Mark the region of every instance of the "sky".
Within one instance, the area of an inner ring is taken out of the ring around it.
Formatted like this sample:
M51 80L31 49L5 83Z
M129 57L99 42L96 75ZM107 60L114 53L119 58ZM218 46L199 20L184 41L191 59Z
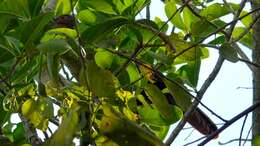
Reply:
M235 116L247 108L252 104L252 74L246 65L243 62L233 63L225 61L222 67L220 72L215 80L205 94L202 100L202 102L206 105L212 110L223 118L228 120ZM239 138L240 133L242 124L244 120L244 117L229 127L221 133L217 139L211 141L206 145L213 146L219 146L219 142L226 142L230 140ZM210 54L209 58L202 61L202 63L199 80L199 87L201 86L210 73L214 67L218 57L218 50L209 49ZM196 131L190 129L182 130L175 141L173 142L172 146L182 146L203 136ZM152 20L156 15L161 18L166 22L167 18L164 13L164 5L161 1L157 0L153 0L151 6L151 16ZM251 127L251 113L247 119L246 125L244 129L243 138L245 138L247 133ZM205 111L215 123L219 124L224 123L218 119L202 107L203 111ZM251 59L250 50L242 46L242 48ZM225 145L230 146L238 145L238 142L233 142L231 143ZM228 16L223 19L232 20L232 17ZM246 142L245 146L251 146L250 142ZM241 1L231 0L229 2L239 2ZM171 130L177 125L175 124L171 126ZM185 127L191 127L187 123ZM199 143L195 143L190 145L193 146ZM247 5L247 9L249 9L250 5ZM145 17L144 13L142 17ZM218 125L219 128L221 125Z

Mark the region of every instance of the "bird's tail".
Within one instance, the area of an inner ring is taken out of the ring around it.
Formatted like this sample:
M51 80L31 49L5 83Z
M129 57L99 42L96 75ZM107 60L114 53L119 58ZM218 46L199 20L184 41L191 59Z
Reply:
M208 135L212 133L217 130L217 127L211 119L202 111L198 108L196 108L194 112L188 117L187 122L190 124L197 130L201 133L205 135Z

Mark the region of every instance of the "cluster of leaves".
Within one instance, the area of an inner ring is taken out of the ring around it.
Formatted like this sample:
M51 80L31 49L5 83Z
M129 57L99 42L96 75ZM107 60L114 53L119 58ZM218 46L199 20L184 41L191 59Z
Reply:
M0 85L2 106L0 108L0 113L1 134L8 139L8 144L19 145L28 143L28 137L25 132L26 127L21 123L15 124L10 121L11 114L17 113L29 120L33 127L44 132L48 131L49 124L54 118L63 117L57 131L45 140L44 145L57 145L62 146L71 145L74 138L79 138L82 145L94 144L101 145L158 146L163 145L162 141L169 130L169 126L179 120L182 116L183 111L187 110L191 102L191 98L184 87L184 84L195 90L197 85L201 61L209 56L207 48L199 41L215 33L217 37L207 44L220 46L220 54L232 62L238 61L237 53L218 30L228 24L219 18L224 16L239 8L237 4L224 5L217 2L199 10L196 6L208 3L203 1L194 1L197 15L187 7L184 7L180 1L171 0L165 1L165 12L173 26L172 33L168 24L157 17L153 20L145 19L137 19L137 15L152 1L146 0L68 0L58 1L54 9L50 11L44 11L44 7L50 2L46 0L5 0L0 2L0 72L1 80ZM153 67L157 72L165 74L170 80L178 80L178 85L165 79L162 81L169 87L162 91L154 85L149 75L154 74ZM251 18L248 16L241 20L245 27L236 27L232 35L235 39L241 35L250 24ZM252 35L248 32L239 42L252 49ZM72 15L73 21L66 27L67 20L61 24L55 24L55 20L62 16ZM165 93L173 94L176 98L177 105L172 105L168 103ZM60 107L57 115L54 114L54 103ZM145 98L143 90L149 99Z

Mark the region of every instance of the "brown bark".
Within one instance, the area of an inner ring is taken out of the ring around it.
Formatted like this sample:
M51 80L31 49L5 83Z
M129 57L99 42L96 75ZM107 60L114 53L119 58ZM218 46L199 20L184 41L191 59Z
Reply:
M255 25L254 25L253 29L254 47L252 54L252 59L254 63L259 64L260 64L260 21L259 19ZM260 68L254 67L253 72L253 103L255 103L258 101L260 101ZM253 113L253 117L252 122L253 126L252 131L252 136L253 138L258 135L260 135L260 110L258 107ZM260 7L260 0L252 0L252 9L255 9ZM257 12L253 14L253 18L256 19L260 14L260 13L258 10Z

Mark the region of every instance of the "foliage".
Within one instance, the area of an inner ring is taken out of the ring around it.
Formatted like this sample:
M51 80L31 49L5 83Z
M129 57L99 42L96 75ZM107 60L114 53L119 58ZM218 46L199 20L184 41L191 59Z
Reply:
M220 18L239 9L239 5L231 3L227 5L199 0L190 3L194 6L194 12L177 0L165 0L165 13L170 22L166 22L157 16L155 20L141 19L137 15L152 1L148 0L70 0L59 1L53 10L43 10L50 1L46 0L1 0L0 8L0 99L3 104L0 108L0 123L2 127L0 134L7 138L10 145L22 144L26 145L30 142L25 132L26 128L22 123L15 124L10 122L10 117L13 113L17 113L29 120L33 127L45 132L49 131L50 123L58 119L63 119L56 125L58 129L42 143L47 146L55 145L64 146L73 145L73 138L79 138L82 145L94 144L98 145L161 146L171 124L175 123L183 117L183 113L188 109L192 102L192 96L187 89L197 91L201 61L209 57L208 46L217 46L221 55L229 61L235 62L239 60L237 51L227 39L222 35L220 30L224 30L227 23ZM235 27L232 37L236 40L249 26L251 20L248 16L241 20L244 26ZM253 35L249 32L238 42L252 49ZM167 86L162 89L155 85L159 79ZM213 34L217 36L207 43L204 40ZM167 94L175 98L175 102L170 104ZM55 111L54 105L58 107L58 115ZM248 13L244 10L241 16ZM205 5L205 7L196 7L200 5ZM14 124L16 127L13 131ZM171 23L172 27L167 23Z

